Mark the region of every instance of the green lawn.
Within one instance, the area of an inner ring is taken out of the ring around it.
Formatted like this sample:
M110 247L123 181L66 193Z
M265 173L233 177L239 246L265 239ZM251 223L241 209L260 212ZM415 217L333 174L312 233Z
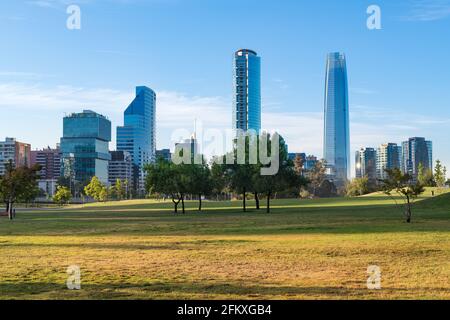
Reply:
M0 299L98 299L233 299L373 299L377 298L398 299L450 299L450 193L430 198L429 190L414 207L412 224L403 223L402 209L395 205L393 200L383 195L372 195L353 199L279 200L272 201L272 214L254 210L250 200L251 211L244 213L240 210L241 202L205 202L203 213L196 212L197 202L187 202L188 211L185 215L172 213L172 202L143 201L97 204L58 209L18 210L16 220L11 222L4 217L0 217ZM73 291L66 289L66 270L69 265L77 265L81 268L82 289ZM368 265L378 265L382 272L382 290L368 290L366 283Z

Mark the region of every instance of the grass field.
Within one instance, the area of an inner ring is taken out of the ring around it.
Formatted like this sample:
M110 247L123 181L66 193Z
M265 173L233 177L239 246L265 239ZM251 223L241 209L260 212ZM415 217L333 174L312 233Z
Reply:
M414 207L412 224L404 223L401 209L389 198L379 195L348 199L299 200L275 200L271 214L266 214L265 210L242 213L239 202L206 202L202 214L195 211L197 202L188 203L189 211L184 215L171 213L171 202L139 201L87 205L60 209L18 210L16 220L11 222L4 217L0 218L0 299L7 299L232 299L450 299L450 194L445 194L431 199L427 193ZM81 266L82 290L68 290L65 283L67 278L66 270L69 265ZM366 283L368 265L379 265L382 273L382 290L368 290Z

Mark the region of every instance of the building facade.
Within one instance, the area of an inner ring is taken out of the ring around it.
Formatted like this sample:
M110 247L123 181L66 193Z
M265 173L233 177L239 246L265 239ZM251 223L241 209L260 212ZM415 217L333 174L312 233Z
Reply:
M377 180L377 154L375 148L362 148L356 152L355 161L355 174L356 178L367 177L370 184L375 184Z
M24 166L31 167L31 145L26 143L19 142L14 138L10 138L6 137L5 141L0 141L0 176L4 175L6 171L6 164L11 163L15 169L16 168Z
M63 176L79 183L88 183L93 176L97 176L102 183L108 184L108 161L110 160L109 147L109 143L111 140L111 122L105 117L93 111L85 110L81 113L74 113L63 118L63 136L60 143L62 162L61 173Z
M324 114L324 157L327 167L327 173L336 186L343 186L348 181L349 175L350 161L349 116L349 109L348 86L346 60L345 55L341 53L330 53L327 58L326 67Z
M377 179L386 179L387 175L386 170L389 169L401 169L402 148L395 143L386 143L377 148Z
M234 56L233 71L233 129L239 129L244 131L253 130L258 134L261 129L261 74L260 70L261 66L261 60L255 51L247 49L242 49L235 52Z
M170 149L163 149L159 150L156 150L156 159L163 159L170 162L171 160L171 154Z
M132 159L130 153L123 151L110 151L111 159L109 162L108 171L109 181L110 185L115 185L117 180L120 180L130 186L133 185L133 164Z
M145 164L155 161L156 141L155 117L156 109L156 93L151 89L144 86L140 86L136 88L136 96L124 112L124 125L117 127L117 151L125 151L129 153L135 166L134 175L135 187L138 191L142 192L144 188L144 175L143 168Z
M402 143L402 171L411 175L415 180L419 173L419 165L422 164L424 170L433 170L432 143L431 141L427 141L424 137L413 137Z
M39 173L40 179L51 180L56 179L56 180L60 177L61 173L61 153L59 145L54 149L49 147L45 149L39 150L35 150L31 151L31 165L37 164L41 166L41 169Z

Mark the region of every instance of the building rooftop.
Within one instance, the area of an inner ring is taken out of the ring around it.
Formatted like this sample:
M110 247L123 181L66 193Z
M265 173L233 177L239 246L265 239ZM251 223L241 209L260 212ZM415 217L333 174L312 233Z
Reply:
M257 55L256 51L254 51L250 49L241 49L237 50L235 54L237 55L241 55L245 53L248 53L256 56Z
M69 115L64 117L67 118L95 118L93 117L99 118L106 119L108 118L91 110L83 110L83 112L79 113L72 113Z

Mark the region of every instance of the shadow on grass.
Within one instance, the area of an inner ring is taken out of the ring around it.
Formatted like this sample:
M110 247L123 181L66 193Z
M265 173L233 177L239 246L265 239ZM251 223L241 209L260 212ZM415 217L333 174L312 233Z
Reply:
M256 285L241 283L216 283L182 282L126 283L93 284L81 282L81 290L68 290L64 284L53 283L23 282L0 282L1 298L5 299L168 299L218 299L226 297L242 299L296 299L300 298L309 299L341 298L360 299L376 298L382 295L389 295L412 298L431 297L439 298L448 293L448 288L385 288L375 291L369 290L362 285L359 289L342 286L307 286L303 287L267 284L260 284Z

